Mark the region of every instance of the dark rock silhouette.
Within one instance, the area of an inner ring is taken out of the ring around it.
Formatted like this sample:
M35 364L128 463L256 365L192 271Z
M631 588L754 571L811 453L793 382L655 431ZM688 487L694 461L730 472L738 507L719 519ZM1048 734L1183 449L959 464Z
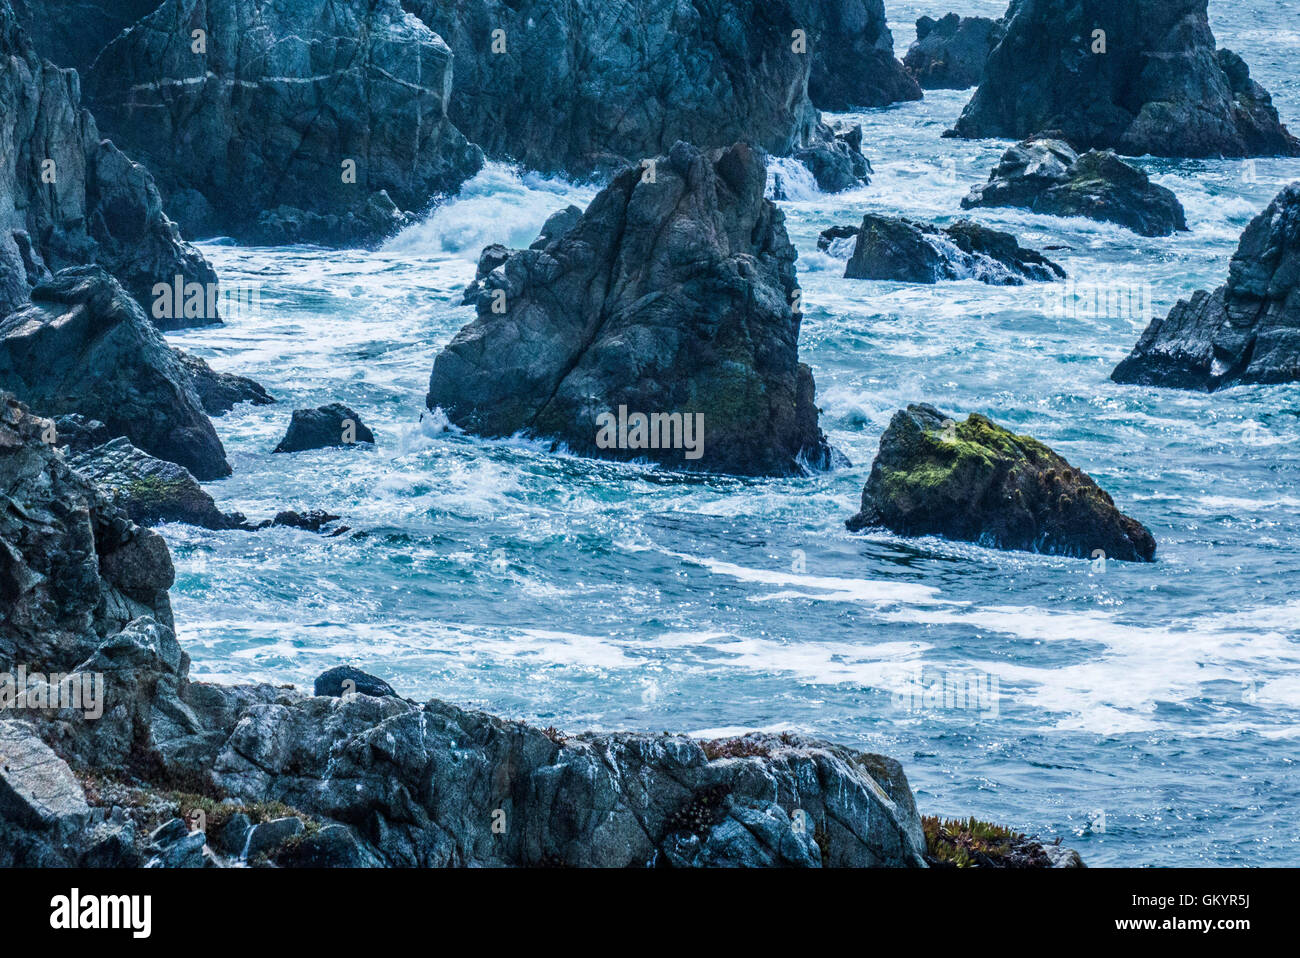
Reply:
M1285 187L1263 212L1249 223L1231 260L1226 284L1211 292L1197 290L1189 300L1180 300L1166 317L1152 320L1132 352L1111 374L1115 382L1205 390L1241 384L1293 382L1300 379L1300 182Z
M961 17L953 12L938 20L923 15L916 21L917 41L909 48L902 62L923 89L965 89L980 84L989 55L1001 40L1005 31L1003 21L981 17Z
M290 424L285 436L272 452L283 453L364 443L373 444L375 440L372 431L363 424L358 413L343 404L335 403L313 409L299 409L293 411Z

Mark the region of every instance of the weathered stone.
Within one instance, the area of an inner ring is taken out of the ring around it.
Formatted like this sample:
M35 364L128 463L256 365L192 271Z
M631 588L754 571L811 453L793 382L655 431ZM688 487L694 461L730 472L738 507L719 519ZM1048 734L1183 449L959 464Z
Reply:
M961 17L953 12L938 20L923 15L916 22L917 41L909 48L903 60L904 65L923 89L965 89L978 85L983 77L985 66L991 52L1003 38L1005 31L1004 22L983 17Z
M1198 289L1189 300L1180 300L1166 317L1153 319L1132 352L1111 374L1115 382L1206 390L1241 384L1293 382L1300 379L1300 181L1287 186L1247 227L1230 262L1227 283L1211 293Z
M127 439L120 437L110 442L69 458L69 465L97 484L108 500L123 510L133 522L146 526L169 522L180 522L216 530L238 527L242 517L227 516L218 509L213 499L183 466L153 457L132 446Z
M1152 561L1157 547L1154 538L1142 524L1118 511L1109 495L1089 477L1037 440L1012 433L975 413L959 424L929 405L913 405L895 414L885 434L862 495L861 511L846 523L852 532L877 525L906 536L938 535L992 547L1086 558L1102 553L1107 558L1125 561Z
M293 411L288 431L273 452L283 453L376 442L370 429L363 424L358 413L343 404L333 403L313 409L299 409Z
M1050 134L1033 137L1010 148L995 167L987 184L973 189L962 201L962 208L1013 206L1055 216L1079 216L1122 225L1143 236L1163 236L1187 229L1184 210L1172 191L1152 183L1146 173L1120 160L1112 151L1090 151L1080 156L1068 144Z
M160 334L120 285L98 266L65 269L33 290L31 304L0 320L0 383L43 415L79 414L104 422L113 436L124 436L146 453L184 466L200 480L223 478L231 472L222 446L191 385L190 379Z
M383 680L353 667L339 666L328 670L317 677L314 683L314 696L341 696L350 692L374 696L396 696L394 690Z
M106 132L150 165L165 196L181 199L173 211L189 234L223 232L244 240L341 244L372 242L410 221L405 212L423 212L438 194L454 190L482 166L482 155L447 118L452 82L452 55L445 42L393 0L165 0L157 10L110 43L86 77L86 91ZM192 31L205 30L205 48L196 53Z
M28 33L41 56L62 66L84 71L90 66L103 47L118 34L157 7L161 0L26 0L11 0L20 24Z
M187 374L205 412L210 416L218 416L230 411L238 404L246 402L256 406L273 404L277 401L260 384L246 377L214 370L204 359L173 347L176 357Z
M258 824L253 827L249 836L244 855L251 861L261 856L269 856L291 839L303 833L305 826L300 818L289 816Z
M1246 64L1230 50L1216 50L1204 0L1017 0L1007 12L1005 36L989 57L980 86L955 125L954 135L971 138L1002 137L1021 139L1044 130L1059 130L1077 148L1112 148L1121 154L1184 157L1300 155L1300 142L1281 124L1268 92L1250 78Z
M89 811L83 790L67 765L41 740L28 723L0 718L0 817L25 826L50 830L71 824L79 826L89 817Z
M522 432L557 440L576 453L627 459L647 458L677 467L727 473L789 475L830 465L830 450L818 426L812 372L797 360L796 253L786 236L782 212L763 196L767 173L762 156L744 144L707 154L682 142L657 160L654 183L638 167L624 172L594 199L579 223L545 248L519 251L485 277L476 301L478 315L436 358L426 402L469 431L492 437ZM616 417L620 408L647 416L677 414L683 423L703 417L704 439L697 458L688 458L682 442L639 445L597 442L606 414Z
M988 228L969 220L962 220L943 228L898 217L866 214L860 227L850 230L837 226L823 232L818 244L824 250L834 249L836 242L855 236L855 244L845 270L845 278L927 283L960 279L973 279L992 285L1022 285L1027 281L1052 281L1066 276L1060 267L1036 251L1020 247L1014 236Z

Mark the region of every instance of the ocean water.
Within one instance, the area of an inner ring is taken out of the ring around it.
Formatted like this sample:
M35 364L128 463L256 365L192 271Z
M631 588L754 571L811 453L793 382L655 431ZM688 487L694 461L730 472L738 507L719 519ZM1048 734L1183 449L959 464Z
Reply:
M1074 283L996 289L968 279L929 287L842 279L843 260L816 251L818 232L875 210L945 223L958 218L960 197L986 177L1006 142L941 140L970 91L933 91L923 101L857 114L876 173L869 187L829 197L788 161L775 161L792 199L784 203L806 300L800 353L816 374L824 430L854 465L832 474L781 480L702 478L551 453L545 443L467 438L422 408L433 356L473 314L458 302L483 244L527 245L551 211L590 200L597 189L492 164L429 217L375 252L202 244L224 281L258 283L261 301L220 328L172 334L171 341L267 385L280 404L238 408L215 422L236 474L207 487L221 505L261 519L287 507L340 512L352 532L332 539L284 528L249 534L163 526L179 570L172 603L195 678L309 683L323 669L345 661L385 677L404 696L435 697L559 728L708 733L794 729L902 760L923 814L978 815L1075 846L1090 865L1300 865L1300 386L1234 388L1212 396L1115 385L1107 378L1147 322L1194 289L1221 284L1241 230L1286 182L1300 178L1300 160L1138 162L1185 203L1192 232L1146 240L1115 226L1004 210L974 214L1058 260ZM912 401L930 401L954 416L976 411L1043 440L1093 476L1157 536L1156 564L1097 563L845 530L890 415ZM1218 41L1241 52L1293 128L1300 127L1297 0L1211 2ZM351 404L378 435L377 447L271 455L293 408L335 401ZM895 0L887 4L900 56L921 13L1002 13L1003 2L960 0L938 6ZM921 694L935 680L971 690L963 698Z

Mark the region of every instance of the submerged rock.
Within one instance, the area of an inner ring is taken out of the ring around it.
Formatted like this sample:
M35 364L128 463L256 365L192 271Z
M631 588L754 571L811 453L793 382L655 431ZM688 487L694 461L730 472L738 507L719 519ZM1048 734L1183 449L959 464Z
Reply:
M313 409L299 409L293 411L290 424L285 436L272 452L282 453L376 442L370 429L363 424L358 413L343 404L333 403Z
M1030 138L1006 150L986 185L974 188L961 202L962 209L981 207L1022 207L1046 215L1077 216L1120 224L1143 236L1163 236L1187 229L1184 209L1171 190L1152 183L1146 173L1120 160L1113 152L1092 150L1080 156L1067 143L1049 134Z
M1198 289L1189 300L1179 300L1167 316L1152 321L1131 353L1111 374L1115 382L1206 390L1247 383L1279 383L1300 380L1300 181L1287 186L1247 227L1230 262L1227 283L1211 293Z
M102 422L112 436L123 436L149 454L184 466L200 480L220 479L232 473L223 448L180 362L137 304L110 275L97 266L64 269L31 292L31 304L0 320L0 382L43 415L79 414Z
M954 135L970 138L1003 137L1020 139L1043 130L1061 130L1070 142L1082 148L1112 148L1121 154L1184 157L1300 155L1300 142L1282 126L1268 93L1250 77L1246 64L1230 50L1216 50L1204 0L1018 0L1007 12L1005 37L990 55L981 84L954 127Z
M151 310L156 284L180 281L214 289L218 278L199 251L181 240L178 230L165 214L151 174L102 137L92 116L82 108L79 77L75 71L58 67L40 57L18 24L9 0L0 0L0 143L4 144L0 175L0 316L24 306L31 290L54 270L96 262L113 274L147 310ZM158 326L169 329L220 321L216 311L201 316L157 318Z
M1020 247L1014 236L985 227L970 220L961 220L947 227L941 228L903 218L866 214L860 228L833 227L820 234L818 247L829 252L852 236L855 244L844 273L845 278L896 281L927 284L946 280L973 279L992 285L1022 285L1027 281L1051 281L1065 277L1064 270L1036 251Z
M462 329L435 360L427 401L464 430L502 438L520 432L557 440L576 453L625 459L649 459L679 468L756 475L790 475L829 464L830 450L819 428L812 371L798 361L796 253L785 232L783 213L763 195L767 175L762 155L744 143L708 154L681 142L657 162L653 183L639 167L623 172L595 198L578 224L544 248L518 251L484 277L476 299L477 319Z
M452 94L452 55L446 44L419 20L404 14L398 0L170 0L108 45L86 78L86 89L105 131L149 164L187 233L223 232L248 241L362 243L377 240L409 220L403 214L424 211L437 194L453 190L482 167L482 155L446 117ZM192 32L205 30L204 48L196 53Z
M254 406L273 404L277 401L261 385L249 378L229 373L218 372L198 356L173 348L174 353L185 371L206 413L211 416L218 416L230 411L238 404L247 402Z
M938 20L923 15L916 22L917 41L909 48L902 62L923 89L966 89L980 84L990 54L1005 35L1004 21L975 16L963 18L953 12Z
M1157 544L1145 526L1118 511L1109 495L1090 478L1040 442L1026 436L1018 436L975 413L959 424L929 405L911 405L893 416L862 494L861 512L846 522L851 531L880 526L905 536L937 535L998 548L1086 558L1100 555L1120 561L1153 561Z

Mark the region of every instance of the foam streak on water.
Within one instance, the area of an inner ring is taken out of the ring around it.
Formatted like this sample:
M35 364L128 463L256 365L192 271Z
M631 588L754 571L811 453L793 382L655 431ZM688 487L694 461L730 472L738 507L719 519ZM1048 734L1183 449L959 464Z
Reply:
M238 409L216 422L236 475L208 486L222 505L261 519L284 507L331 508L365 536L328 539L285 528L250 535L165 526L179 569L173 605L197 677L309 682L320 670L346 660L383 676L405 695L440 697L555 726L679 731L797 729L899 757L926 812L987 816L1042 835L1065 834L1091 864L1300 864L1294 809L1300 800L1295 734L1300 712L1300 387L1243 387L1212 396L1116 386L1107 377L1145 324L1132 314L1064 308L1061 286L990 287L969 279L927 287L842 279L844 260L815 250L819 231L874 211L950 223L966 190L984 179L1006 143L941 140L969 93L936 91L921 102L845 117L862 122L876 174L870 187L830 197L782 166L806 312L800 349L815 371L828 436L856 465L835 474L788 480L704 479L550 453L544 443L467 438L422 408L435 351L472 317L458 302L483 244L528 245L550 212L591 199L594 190L492 164L431 217L373 253L204 245L224 280L262 283L259 309L220 329L179 332L173 340L272 389L281 405ZM845 533L883 428L898 407L924 399L955 415L976 410L1052 444L1154 531L1161 549L1155 565L1107 564L987 550L969 544ZM1288 179L1300 178L1300 160L1259 160L1248 183L1241 162L1141 160L1142 165L1185 202L1192 233L1153 241L1105 224L989 209L976 217L1051 255L1083 290L1148 291L1156 315L1196 288L1220 284L1240 231ZM1300 123L1295 27L1277 0L1211 5L1219 41L1242 53L1293 127ZM352 404L380 437L377 449L271 456L292 408L333 401ZM917 673L996 679L997 710L913 707L896 693ZM896 1L890 8L900 51L927 5ZM966 0L957 12L1000 15L1004 3ZM1106 832L1088 825L1104 811Z

